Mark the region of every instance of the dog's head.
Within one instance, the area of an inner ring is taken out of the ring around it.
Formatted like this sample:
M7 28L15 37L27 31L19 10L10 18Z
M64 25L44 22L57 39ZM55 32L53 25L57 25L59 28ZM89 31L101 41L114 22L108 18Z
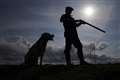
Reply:
M49 33L46 33L46 32L42 34L41 38L43 38L45 40L53 40L54 35Z

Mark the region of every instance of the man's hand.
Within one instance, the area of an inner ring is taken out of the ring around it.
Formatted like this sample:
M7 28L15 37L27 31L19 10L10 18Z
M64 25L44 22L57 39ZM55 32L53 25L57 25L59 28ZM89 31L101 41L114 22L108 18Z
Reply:
M86 24L86 22L82 20L75 20L76 24L76 27L78 27L83 24Z
M80 20L78 21L82 24L86 24L86 22L82 20Z

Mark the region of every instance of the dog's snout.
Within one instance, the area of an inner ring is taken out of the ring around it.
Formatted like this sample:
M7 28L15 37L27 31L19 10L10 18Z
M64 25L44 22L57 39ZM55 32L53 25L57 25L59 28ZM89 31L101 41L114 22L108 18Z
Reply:
M51 36L52 37L54 37L53 33Z
M52 33L50 41L51 40L53 40L54 36Z

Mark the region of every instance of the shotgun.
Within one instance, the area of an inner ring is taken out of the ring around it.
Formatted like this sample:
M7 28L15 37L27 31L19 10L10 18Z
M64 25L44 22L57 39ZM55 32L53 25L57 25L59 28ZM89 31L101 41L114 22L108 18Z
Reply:
M107 32L103 30L87 22L83 20L79 20L79 21L92 27L104 33L105 33Z

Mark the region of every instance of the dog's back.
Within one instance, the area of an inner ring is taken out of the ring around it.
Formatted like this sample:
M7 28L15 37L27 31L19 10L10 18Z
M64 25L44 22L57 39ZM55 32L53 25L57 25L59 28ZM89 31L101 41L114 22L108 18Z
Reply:
M29 50L26 56L29 56L27 55L31 56L38 57L43 53L45 52L45 48L47 43L47 41L45 41L42 39L41 39L35 43ZM39 54L38 55L38 53L39 53ZM33 56L33 54L34 54L34 55Z

